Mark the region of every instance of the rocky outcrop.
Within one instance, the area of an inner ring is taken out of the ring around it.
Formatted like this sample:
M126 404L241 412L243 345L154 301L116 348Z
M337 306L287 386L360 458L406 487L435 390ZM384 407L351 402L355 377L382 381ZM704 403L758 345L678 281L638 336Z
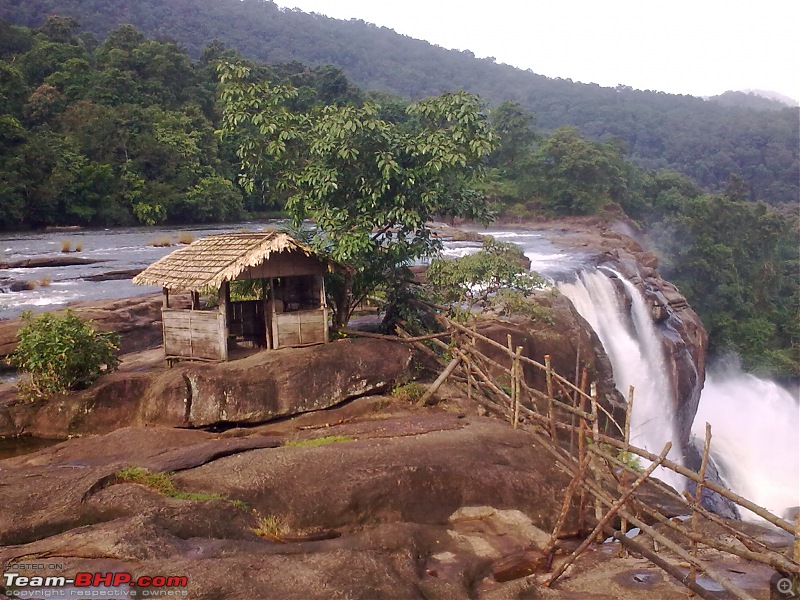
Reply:
M598 395L607 410L616 416L619 422L624 422L625 401L615 387L611 364L595 333L564 296L544 292L536 295L534 301L541 307L548 309L542 318L534 319L518 316L510 318L484 320L478 323L476 331L506 347L510 335L512 347L523 346L522 354L544 365L545 355L550 355L552 369L573 382L576 377L576 364L579 364L579 371L587 370L587 381L597 383ZM546 390L546 372L526 363L523 368L526 382L532 388L542 391ZM508 355L487 343L478 341L478 345L481 352L501 364L508 366ZM605 428L608 435L620 435L618 430ZM556 395L564 401L563 391L556 387Z
M58 267L95 264L108 261L101 259L92 259L68 256L51 256L49 257L36 257L14 261L0 262L0 270L15 268L35 268Z
M225 363L199 365L184 362L169 370L163 367L142 372L117 372L102 378L88 390L31 404L19 401L8 403L0 413L0 423L13 423L10 431L0 431L0 435L26 434L50 437L106 432L132 425L154 425L187 428L255 424L300 413L329 408L352 398L386 389L408 369L412 355L407 345L372 339L350 339L317 346L259 352L246 358Z
M555 587L542 586L547 573L525 577L544 562L544 551L569 480L531 433L492 419L396 405L378 409L399 411L392 415L376 413L375 404L363 404L358 413L328 412L331 427L300 429L292 422L214 434L197 430L132 427L108 434L69 440L41 451L0 462L4 506L0 514L0 564L33 564L68 578L79 572L129 572L135 575L186 576L186 596L200 600L268 598L300 600L333 598L419 600L558 598L610 598L618 600L683 597L682 587L636 555L621 559L611 543L583 554ZM771 569L727 557L723 565L739 585L755 595L767 588ZM170 477L177 493L166 496L147 486L124 482L117 474L126 467L146 468L152 472L178 471ZM552 565L556 567L579 540L562 539ZM708 565L720 564L720 558L702 549L700 556ZM276 523L277 536L264 531L265 522ZM576 524L571 514L564 528L569 532ZM303 443L319 437L317 445ZM774 545L763 532L760 539Z
M643 295L650 309L653 321L657 323L665 353L665 358L672 388L676 430L686 456L690 444L691 428L697 409L705 376L705 363L708 336L699 317L673 284L661 278L657 271L638 262L638 255L633 255L633 260L618 252L604 255L605 264L610 264L633 284Z

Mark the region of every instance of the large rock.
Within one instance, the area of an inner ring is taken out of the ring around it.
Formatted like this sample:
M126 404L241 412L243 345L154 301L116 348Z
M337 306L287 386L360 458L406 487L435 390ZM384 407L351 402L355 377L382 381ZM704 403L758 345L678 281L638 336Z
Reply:
M0 422L14 422L13 430L1 434L26 434L49 437L105 432L131 425L156 425L176 427L204 427L237 424L255 424L300 413L328 408L352 398L386 389L408 369L412 355L407 345L376 339L349 339L321 345L259 352L246 358L219 364L202 364L182 363L171 369L162 368L143 372L120 372L103 377L88 390L31 404L20 402L8 404L5 417Z
M596 334L565 297L546 292L537 295L534 302L548 309L547 319L535 319L519 316L503 319L491 319L478 322L477 331L505 347L510 335L512 347L522 346L522 355L532 359L544 365L546 355L550 356L552 370L574 383L580 383L581 371L586 370L588 382L596 382L599 398L609 412L616 415L619 422L624 422L625 401L615 387L611 364ZM525 381L531 388L541 391L547 390L546 371L529 364L524 364ZM480 340L478 346L481 352L506 368L510 367L510 360L506 352ZM566 395L563 388L556 384L554 391L556 397L570 404L574 401ZM619 431L614 428L606 428L607 433L619 436ZM576 382L576 364L579 371Z

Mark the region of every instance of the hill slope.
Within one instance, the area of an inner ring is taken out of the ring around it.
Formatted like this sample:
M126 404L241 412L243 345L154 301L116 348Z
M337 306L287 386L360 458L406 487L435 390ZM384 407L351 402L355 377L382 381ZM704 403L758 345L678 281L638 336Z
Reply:
M699 98L636 90L626 87L609 88L546 77L484 59L476 59L471 53L447 50L358 20L344 21L279 8L269 0L0 0L0 17L25 26L38 26L48 14L57 13L77 17L85 28L102 38L120 23L131 23L149 35L175 39L195 57L213 39L220 40L251 58L276 63L295 61L311 64L333 64L341 67L358 85L414 98L462 88L479 94L491 104L513 99L535 115L538 127L547 130L566 124L576 125L585 135L602 140L615 137L625 140L631 159L648 168L676 168L711 189L722 189L732 173L740 174L750 187L752 197L776 203L797 201L800 176L797 132L800 127L800 111L794 107L769 112L705 101Z

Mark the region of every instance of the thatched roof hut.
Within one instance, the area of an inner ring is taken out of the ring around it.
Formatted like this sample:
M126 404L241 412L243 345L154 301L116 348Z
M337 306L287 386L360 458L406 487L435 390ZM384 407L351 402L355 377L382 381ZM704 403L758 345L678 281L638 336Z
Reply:
M309 258L321 265L325 263L308 246L299 242L285 233L273 230L263 232L222 234L205 237L169 254L148 267L133 279L133 283L139 285L157 285L170 290L201 291L220 288L224 282L236 280L249 268L262 264L274 255L287 254Z
M318 255L309 247L285 233L272 230L255 233L233 233L209 236L175 251L152 264L133 279L133 283L141 285L158 285L163 288L165 301L162 312L165 352L167 359L228 360L228 348L242 342L273 349L283 347L327 342L328 324L323 275L329 269L343 267ZM192 291L191 310L170 308L169 292L174 290ZM238 281L248 281L246 297L237 297L232 302L230 283ZM217 307L201 306L200 293L217 292Z

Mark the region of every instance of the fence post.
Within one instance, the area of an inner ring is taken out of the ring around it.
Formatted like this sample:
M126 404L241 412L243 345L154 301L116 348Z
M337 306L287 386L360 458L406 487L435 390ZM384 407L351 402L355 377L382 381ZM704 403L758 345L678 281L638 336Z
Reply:
M553 394L552 372L551 363L551 358L549 354L544 355L546 374L546 379L548 402L548 418L550 426L550 435L554 442L557 441L557 431L555 425L554 415Z

